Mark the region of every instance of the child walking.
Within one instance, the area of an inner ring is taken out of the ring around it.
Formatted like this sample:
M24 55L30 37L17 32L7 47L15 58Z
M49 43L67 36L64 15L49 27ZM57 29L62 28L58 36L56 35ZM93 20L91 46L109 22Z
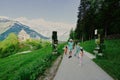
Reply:
M80 64L81 67L82 65L83 57L84 53L82 47L79 54Z
M64 54L67 55L68 47L66 45L64 48Z
M77 43L76 48L76 50L74 56L77 56L78 53L80 53L80 48L81 50L80 45L81 44Z

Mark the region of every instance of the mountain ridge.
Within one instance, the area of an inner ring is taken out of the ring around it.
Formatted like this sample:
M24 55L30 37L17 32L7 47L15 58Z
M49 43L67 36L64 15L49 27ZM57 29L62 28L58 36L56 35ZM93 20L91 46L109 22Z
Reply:
M2 25L0 25L1 29L3 27L1 26L5 24L3 23L7 24L5 23L9 23L6 27L5 25L3 30L5 31L1 32L0 36L0 40L4 40L9 34L13 32L13 34L14 32L17 36L18 34L22 29L29 35L30 35L30 38L37 38L44 39L48 39L50 38L46 37L32 29L30 27L20 23L21 22L15 21L14 21L7 19L0 19L0 24L3 24Z

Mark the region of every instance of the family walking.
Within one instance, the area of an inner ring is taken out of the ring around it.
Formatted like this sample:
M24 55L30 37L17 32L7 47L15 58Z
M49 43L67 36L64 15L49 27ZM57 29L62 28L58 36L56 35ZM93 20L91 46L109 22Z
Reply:
M76 44L76 46L74 42L71 38L68 42L67 46L65 46L64 50L64 54L67 55L67 51L69 53L69 57L67 58L72 58L73 53L74 55L76 57L78 57L80 64L81 65L82 65L83 51L83 49L81 48L79 43ZM74 54L73 51L73 50L74 48L75 52Z

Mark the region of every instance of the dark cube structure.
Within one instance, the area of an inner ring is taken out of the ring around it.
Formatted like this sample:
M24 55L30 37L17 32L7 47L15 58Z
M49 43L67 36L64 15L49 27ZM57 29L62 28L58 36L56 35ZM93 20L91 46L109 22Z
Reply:
M104 38L103 29L98 29L97 35L96 33L95 36L95 41L98 40L100 41L97 43L96 42L96 46L93 52L95 53L96 57L104 56L103 55L105 47L104 42Z
M53 52L56 52L57 54L57 48L58 42L57 35L57 31L53 31L52 34L52 44Z

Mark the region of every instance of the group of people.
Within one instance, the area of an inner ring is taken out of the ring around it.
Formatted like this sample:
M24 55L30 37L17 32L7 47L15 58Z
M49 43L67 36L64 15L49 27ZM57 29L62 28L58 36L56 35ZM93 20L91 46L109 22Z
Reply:
M74 56L78 56L80 63L80 65L82 65L82 61L83 55L84 54L83 51L82 46L81 48L79 43L75 44L73 40L71 39L67 42L69 43L65 46L64 50L64 54L67 55L67 53L69 53L69 57L67 58L71 58L73 54L74 54ZM75 52L73 53L73 49L75 49Z

